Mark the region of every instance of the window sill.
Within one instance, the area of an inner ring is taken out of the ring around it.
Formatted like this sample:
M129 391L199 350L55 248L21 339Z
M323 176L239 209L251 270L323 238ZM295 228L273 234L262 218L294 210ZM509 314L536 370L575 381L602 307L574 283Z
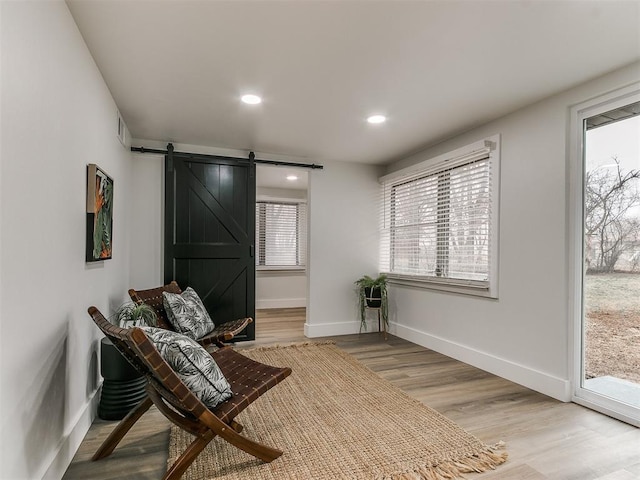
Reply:
M387 274L388 283L392 285L437 291L458 294L488 298L497 299L497 292L488 285L475 284L470 282L451 280L439 280L434 278L424 277L415 277L392 274Z
M256 274L259 276L277 276L294 275L298 275L302 276L306 275L306 267L274 267L256 266Z

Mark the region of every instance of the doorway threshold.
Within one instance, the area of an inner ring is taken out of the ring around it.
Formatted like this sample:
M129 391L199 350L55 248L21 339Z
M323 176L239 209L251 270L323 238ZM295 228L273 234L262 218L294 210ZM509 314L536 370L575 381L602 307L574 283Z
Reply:
M627 380L622 379L611 376L604 376L585 380L584 384L584 388L594 392L624 403L636 408L640 408L640 385Z

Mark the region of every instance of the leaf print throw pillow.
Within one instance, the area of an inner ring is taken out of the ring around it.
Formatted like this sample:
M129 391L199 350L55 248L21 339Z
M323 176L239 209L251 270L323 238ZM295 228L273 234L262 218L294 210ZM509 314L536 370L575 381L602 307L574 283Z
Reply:
M144 331L164 359L180 378L185 385L199 398L201 402L211 409L232 396L231 387L217 364L210 354L200 345L192 339L184 335L163 329L143 326L138 328Z
M163 292L163 304L169 320L177 332L196 340L200 339L212 331L216 327L204 306L200 298L192 288L188 287L185 291L179 294Z

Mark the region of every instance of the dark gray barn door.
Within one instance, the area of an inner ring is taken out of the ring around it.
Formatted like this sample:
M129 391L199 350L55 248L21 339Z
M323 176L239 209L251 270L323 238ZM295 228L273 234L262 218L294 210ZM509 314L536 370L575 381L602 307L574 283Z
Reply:
M255 166L252 160L174 153L170 144L165 160L166 207L165 214L165 262L164 269L165 283L175 279L183 289L190 285L199 295L216 324L244 317L255 317L255 264L254 253L255 231ZM255 336L255 323L251 323L236 340L253 340Z

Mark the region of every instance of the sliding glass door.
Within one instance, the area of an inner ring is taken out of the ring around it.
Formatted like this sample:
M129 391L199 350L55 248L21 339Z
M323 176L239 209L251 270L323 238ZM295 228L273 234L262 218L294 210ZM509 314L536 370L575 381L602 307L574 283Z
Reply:
M580 307L576 309L578 354L575 372L575 401L632 423L640 424L640 96L636 93L600 103L581 111L577 117L581 164L578 169L582 186L581 199L581 231L576 240L580 242L580 261L576 263L581 281L576 282Z

